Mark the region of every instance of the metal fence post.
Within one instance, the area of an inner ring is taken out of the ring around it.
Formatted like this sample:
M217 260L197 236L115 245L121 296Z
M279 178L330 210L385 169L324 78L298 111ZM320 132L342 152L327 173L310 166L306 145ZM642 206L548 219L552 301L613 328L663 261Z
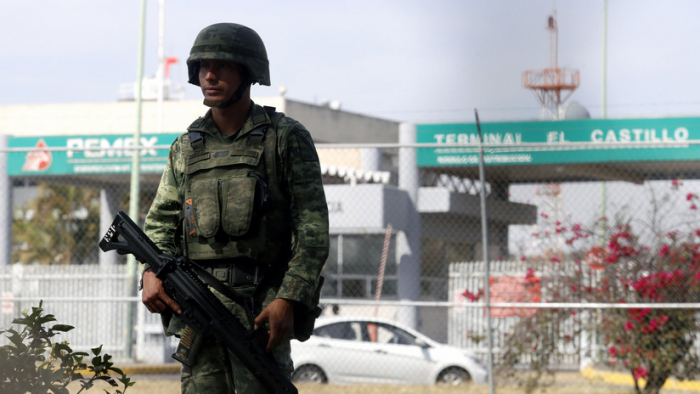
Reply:
M406 230L397 232L396 241L398 284L397 293L399 300L412 301L418 301L420 286L415 285L420 281L421 247L421 222L418 210L418 190L420 186L416 155L416 148L412 147L405 148L401 147L399 151L399 188L407 192L411 201L408 206ZM398 321L412 328L417 329L419 324L418 306L403 306L399 308ZM402 123L399 127L399 144L416 144L416 125L411 123Z
M493 363L493 337L491 316L490 295L490 277L488 248L489 248L487 208L486 203L486 194L485 177L483 140L477 110L475 109L476 124L479 136L478 145L479 143L479 171L481 216L483 253L485 276L484 286L485 292L485 302L487 321L488 355L487 354L488 364L488 374L489 390L491 394L494 394Z
M4 217L8 218L0 223L0 265L7 265L12 264L11 258L12 230L12 182L7 170L8 162L7 154L8 140L8 135L0 135L0 194L3 198L0 198L0 212L5 212Z

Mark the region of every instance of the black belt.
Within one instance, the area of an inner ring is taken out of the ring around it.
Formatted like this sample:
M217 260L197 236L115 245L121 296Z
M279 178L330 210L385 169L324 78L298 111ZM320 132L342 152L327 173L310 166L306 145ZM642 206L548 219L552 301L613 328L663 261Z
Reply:
M230 286L236 287L250 285L258 285L261 276L257 265L243 266L228 264L208 264L205 262L200 262L200 266L218 280Z

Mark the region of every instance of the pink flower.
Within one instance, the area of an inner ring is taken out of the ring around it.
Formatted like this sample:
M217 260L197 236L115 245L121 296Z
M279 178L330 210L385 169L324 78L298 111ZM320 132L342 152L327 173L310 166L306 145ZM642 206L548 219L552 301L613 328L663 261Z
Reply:
M686 200L689 201L697 197L692 193L688 193L686 197Z
M471 293L467 288L462 295L463 296L468 299L472 302L478 301L484 294L484 290L480 289L477 293Z
M614 358L616 357L618 353L617 349L613 346L610 346L612 347L609 347L608 352L609 355Z
M556 257L552 257L551 261L557 263L561 262L561 260L560 259Z
M697 208L695 204L691 204L690 209L692 210L696 210Z
M541 217L546 218L548 218L548 215L545 213L541 213Z
M528 280L536 279L535 278L535 272L533 269L529 268L526 271L525 279Z
M652 319L650 322L649 326L643 328L642 331L643 333L648 334L652 333L660 326L659 322L660 321L656 319Z
M527 261L527 257L526 256L522 256L520 260L523 261Z
M627 321L625 327L624 326L625 331L629 331L634 329L635 328L630 321Z
M641 366L639 366L633 370L633 375L635 380L639 380L638 379L647 377L649 373L649 371L645 368Z

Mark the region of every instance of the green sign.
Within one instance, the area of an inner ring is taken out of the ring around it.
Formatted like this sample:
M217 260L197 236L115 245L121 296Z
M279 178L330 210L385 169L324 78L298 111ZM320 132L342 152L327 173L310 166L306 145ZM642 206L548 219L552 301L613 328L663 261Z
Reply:
M700 157L700 145L688 144L689 141L700 141L700 118L648 118L644 119L596 119L553 121L482 123L481 128L485 144L490 144L485 150L484 160L487 165L517 165L651 161L673 161L696 160ZM423 167L444 166L478 166L478 133L475 123L456 124L422 124L417 126L417 142L422 143L466 145L465 147L419 148L417 152L418 165ZM589 143L597 146L576 147L565 143ZM526 143L547 144L543 147L528 147ZM658 143L674 143L660 147ZM509 147L498 147L505 144L516 145ZM623 143L635 143L632 147Z
M134 151L127 148L134 146L133 136L123 135L85 136L28 137L8 138L8 148L35 148L34 150L23 152L9 152L8 157L8 175L13 176L88 174L119 174L131 172L132 155ZM160 145L169 146L180 134L152 134L142 136L140 140L140 148L141 161L140 168L142 173L162 173L167 162L169 150L165 149L159 149L153 148ZM49 150L56 147L62 150Z

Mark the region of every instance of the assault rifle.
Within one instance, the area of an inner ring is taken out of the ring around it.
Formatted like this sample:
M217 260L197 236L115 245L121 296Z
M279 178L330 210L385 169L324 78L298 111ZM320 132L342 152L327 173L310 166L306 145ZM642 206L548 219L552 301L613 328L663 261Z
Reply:
M141 263L148 263L162 281L165 291L180 307L182 312L179 316L188 326L177 352L172 357L187 365L191 362L191 356L201 344L202 336L208 333L215 335L228 350L235 354L268 391L272 393L298 393L297 389L281 371L270 354L266 354L261 346L266 337L264 327L256 331L248 330L244 326L209 289L208 284L244 307L252 328L252 313L249 301L218 281L211 282L212 275L185 257L174 257L163 253L124 212L119 212L109 229L98 246L104 251L115 250L120 254L133 254Z

